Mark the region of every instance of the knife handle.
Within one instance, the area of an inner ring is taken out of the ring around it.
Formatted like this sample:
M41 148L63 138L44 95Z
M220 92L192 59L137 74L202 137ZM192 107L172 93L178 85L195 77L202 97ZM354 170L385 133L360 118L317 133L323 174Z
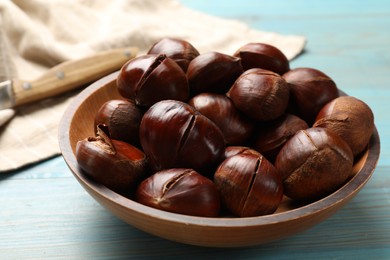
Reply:
M50 69L43 75L37 79L32 81L14 80L12 83L12 87L14 106L17 106L32 102L57 95L66 92L94 81L108 74L120 69L127 61L135 57L138 49L133 47L104 51L82 59L66 61Z

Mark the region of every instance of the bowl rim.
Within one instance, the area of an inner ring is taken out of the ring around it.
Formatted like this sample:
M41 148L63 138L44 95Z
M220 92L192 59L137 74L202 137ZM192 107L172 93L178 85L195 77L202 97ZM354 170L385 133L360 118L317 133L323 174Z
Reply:
M262 216L238 218L239 217L204 217L192 216L169 212L149 207L121 195L95 182L84 175L77 166L76 158L71 147L69 129L72 122L72 118L80 105L91 95L96 91L114 82L119 72L117 71L96 81L84 89L71 101L61 119L59 127L59 145L63 158L73 174L82 186L84 186L92 196L91 192L97 193L105 199L139 214L162 220L189 225L230 228L241 227L262 226L295 220L331 208L347 199L351 199L368 181L372 175L375 169L379 159L380 149L380 141L378 132L374 124L373 134L370 139L368 152L366 154L366 160L361 169L351 179L335 192L319 200L297 208L285 211Z

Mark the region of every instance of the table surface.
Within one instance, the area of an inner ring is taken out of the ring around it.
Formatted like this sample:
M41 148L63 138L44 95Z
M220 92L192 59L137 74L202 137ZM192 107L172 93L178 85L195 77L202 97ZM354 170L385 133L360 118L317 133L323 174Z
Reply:
M201 257L226 258L321 259L390 259L390 163L389 159L390 137L389 103L390 95L390 1L385 0L367 1L337 0L319 1L288 0L274 1L231 1L181 0L185 5L213 15L241 20L254 28L286 34L303 35L307 37L307 45L303 54L291 62L292 67L313 67L324 71L336 81L337 85L347 93L363 100L371 107L375 115L375 122L381 138L381 156L373 176L359 194L347 205L330 218L310 229L285 239L254 247L229 249L207 248L185 245L161 239L138 230L126 224L105 210L84 191L68 169L61 155L18 171L0 175L0 259L38 259L55 258L74 259L162 258L197 258Z

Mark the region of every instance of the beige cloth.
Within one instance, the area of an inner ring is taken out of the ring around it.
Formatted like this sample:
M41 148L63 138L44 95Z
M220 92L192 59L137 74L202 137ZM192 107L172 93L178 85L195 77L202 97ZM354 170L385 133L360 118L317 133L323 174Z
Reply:
M286 36L270 32L265 32L252 29L242 22L214 17L188 8L173 0L111 0L55 0L20 0L8 1L0 0L1 23L8 45L11 58L19 78L27 80L36 78L49 68L63 61L82 57L98 51L127 46L136 46L140 48L140 54L145 53L150 46L159 39L166 36L179 37L189 41L201 52L216 51L231 54L241 46L249 42L262 42L271 44L281 49L290 60L301 52L305 43L305 38L300 36ZM19 108L15 117L0 129L0 171L16 169L22 166L39 161L60 153L58 145L58 123L71 98L68 94L61 97L54 98Z

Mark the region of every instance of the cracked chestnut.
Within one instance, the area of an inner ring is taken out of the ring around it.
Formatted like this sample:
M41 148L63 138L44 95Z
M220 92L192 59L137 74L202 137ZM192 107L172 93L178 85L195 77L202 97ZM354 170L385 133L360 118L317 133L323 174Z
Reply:
M147 54L164 54L173 60L181 67L184 72L186 72L189 64L195 57L199 56L198 50L191 44L187 41L180 39L166 37L160 40L153 45L149 50Z
M248 70L254 68L259 68L272 71L281 75L288 71L290 67L289 62L287 58L279 49L274 46L262 43L248 43L237 50L234 54L235 57L241 58L241 62L244 70Z
M294 115L290 114L285 114L274 121L268 122L257 127L255 131L251 140L251 147L259 152L266 157L269 161L273 163L276 157L280 150L283 146L297 131L302 130L309 128L309 127L305 121Z
M252 122L236 109L233 103L226 95L213 93L202 93L189 100L188 104L192 106L203 115L207 117L217 125L222 132L226 143L231 145L235 145L244 143L250 136L253 130L253 126Z
M232 156L239 154L241 154L252 153L256 155L261 155L257 151L249 147L243 146L227 146L225 150L224 157L225 159Z
M134 100L137 106L148 107L161 100L170 99L185 101L189 98L189 90L187 78L183 70L171 59L164 54L150 54L148 55L143 55L129 61L123 65L117 78L117 87L120 95L127 99Z
M149 160L154 170L160 170L170 168L191 168L198 171L203 174L205 169L209 169L214 165L218 164L223 157L225 146L224 138L220 129L209 119L201 114L194 108L186 103L172 100L165 100L157 103L147 110L141 121L140 128L140 139L141 145Z
M240 217L249 217L270 214L274 213L278 207L283 197L283 189L281 179L273 165L264 157L255 151L251 152L247 151L226 158L217 169L214 175L214 182L220 192L223 205L233 214Z
M107 128L109 137L112 139L123 141L139 147L139 126L143 115L143 111L137 106L132 102L125 100L110 100L104 103L100 108L96 114L94 119L95 131L98 125L102 124Z
M111 139L98 127L98 132L96 137L90 137L77 142L76 147L76 158L79 166L86 174L99 183L116 192L123 194L129 194L148 173L148 166L145 154L137 148L125 142Z
M176 168L172 169L168 169L157 172L140 183L136 192L136 201L140 203L148 206L166 211L188 215L208 217L215 217L219 215L220 207L220 198L219 193L212 181L191 169Z
M374 127L374 116L372 111L366 103L359 99L349 96L342 96L333 100L324 106L320 111L313 126L326 128L337 134L345 140L351 148L354 155L355 156L359 155L367 146L372 135Z
M239 58L217 52L208 52L198 56L192 60L188 67L187 74L191 94L194 95L205 92L222 93L226 93L234 82L243 71L240 60Z
M353 160L353 155L349 146L341 137L329 130L324 128L311 128L298 131L283 147L276 158L275 165L283 181L284 194L294 200L307 201L313 201L324 197L340 188L352 174Z

